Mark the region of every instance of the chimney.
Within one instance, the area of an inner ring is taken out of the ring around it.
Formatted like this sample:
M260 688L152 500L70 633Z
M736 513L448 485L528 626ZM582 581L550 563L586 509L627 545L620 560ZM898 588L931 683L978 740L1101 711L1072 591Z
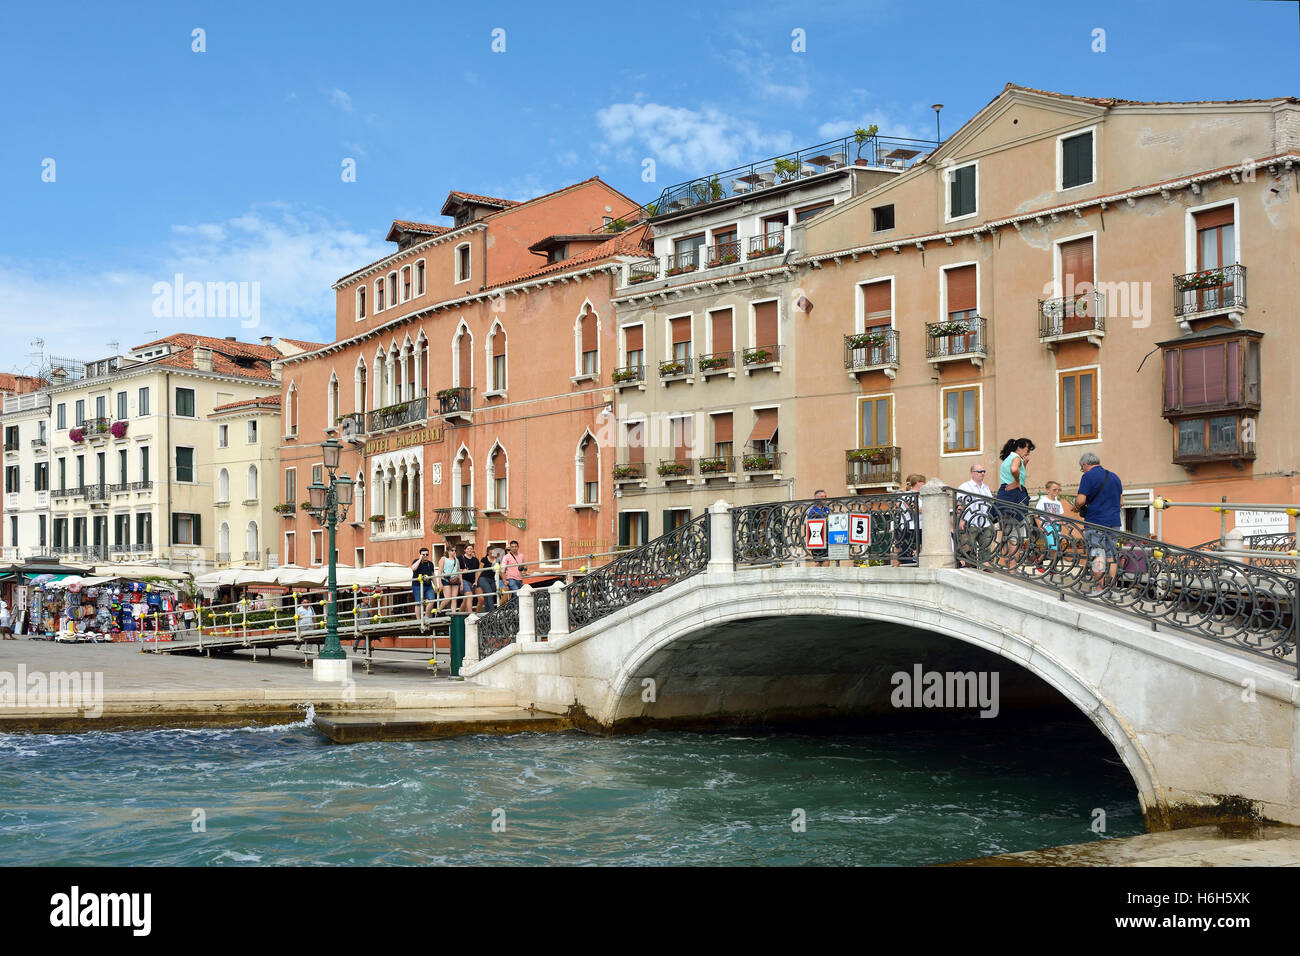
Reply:
M262 345L265 347L271 347L273 340L272 336L267 335L265 336L261 336L260 340Z
M236 337L234 336L226 336L225 339L227 341L233 342L237 341Z
M68 375L67 371L61 367L53 370L50 376L52 381L56 384L62 384L67 381Z
M195 347L193 351L194 364L195 370L209 372L213 372L213 354L211 348L199 347Z

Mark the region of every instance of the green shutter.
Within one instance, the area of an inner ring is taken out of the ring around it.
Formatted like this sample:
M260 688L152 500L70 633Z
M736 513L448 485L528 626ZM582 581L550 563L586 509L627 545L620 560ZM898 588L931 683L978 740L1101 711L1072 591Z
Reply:
M662 513L662 533L666 534L673 530L673 511L666 509Z
M627 546L629 538L629 521L630 515L627 513L623 513L618 516L618 543L621 548Z
M197 546L202 546L201 521L201 515L195 513L192 517L193 521L193 544Z

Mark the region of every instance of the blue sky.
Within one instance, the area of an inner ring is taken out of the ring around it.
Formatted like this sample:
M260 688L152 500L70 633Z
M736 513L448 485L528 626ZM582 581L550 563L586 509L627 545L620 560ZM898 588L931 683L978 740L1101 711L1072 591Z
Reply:
M873 122L894 135L934 136L932 103L943 102L943 133L951 133L1010 81L1069 93L1137 99L1221 99L1300 95L1300 22L1296 0L1093 3L1066 10L1049 3L911 3L577 4L286 3L219 1L11 5L0 38L0 81L6 104L0 165L0 370L20 371L33 365L31 339L41 334L50 353L90 358L172 331L327 339L333 332L333 280L392 248L382 239L393 217L439 222L438 209L452 188L522 199L596 174L642 203L678 180L841 135ZM188 280L260 283L260 327L244 328L239 318L158 318L152 288L178 271ZM656 159L656 183L642 182L642 159ZM356 161L356 182L342 182L341 163ZM205 31L206 52L192 51L195 28ZM1092 51L1096 28L1105 30L1105 52ZM54 159L54 182L41 181L45 159ZM804 30L805 52L792 51L794 30ZM491 49L497 28L504 30L505 52Z

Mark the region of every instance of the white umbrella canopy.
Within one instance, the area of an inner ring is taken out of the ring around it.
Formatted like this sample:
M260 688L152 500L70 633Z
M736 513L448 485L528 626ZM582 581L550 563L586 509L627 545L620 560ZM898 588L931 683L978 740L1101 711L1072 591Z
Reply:
M115 577L135 581L142 581L149 578L177 581L185 580L188 575L173 569L146 565L119 564L121 565L104 565L96 566L93 570L95 576Z
M206 573L195 578L195 585L199 587L208 588L213 588L221 586L226 586L235 583L233 576L236 572L229 570L220 570Z
M409 585L412 573L410 567L392 562L383 562L352 571L350 575L350 583L368 587L383 587Z
M283 565L276 576L276 583L285 586L322 586L325 582L329 570L325 567L307 568L289 568Z

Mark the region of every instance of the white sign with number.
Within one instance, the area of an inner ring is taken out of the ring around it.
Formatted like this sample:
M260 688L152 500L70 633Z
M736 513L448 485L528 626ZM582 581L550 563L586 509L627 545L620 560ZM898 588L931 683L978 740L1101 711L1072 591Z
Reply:
M826 519L806 519L806 547L810 549L826 549Z
M866 514L854 513L849 516L849 543L856 545L870 545L871 539L870 517Z
M1238 510L1234 513L1235 527L1247 534L1265 534L1286 533L1289 529L1288 516L1283 512Z

